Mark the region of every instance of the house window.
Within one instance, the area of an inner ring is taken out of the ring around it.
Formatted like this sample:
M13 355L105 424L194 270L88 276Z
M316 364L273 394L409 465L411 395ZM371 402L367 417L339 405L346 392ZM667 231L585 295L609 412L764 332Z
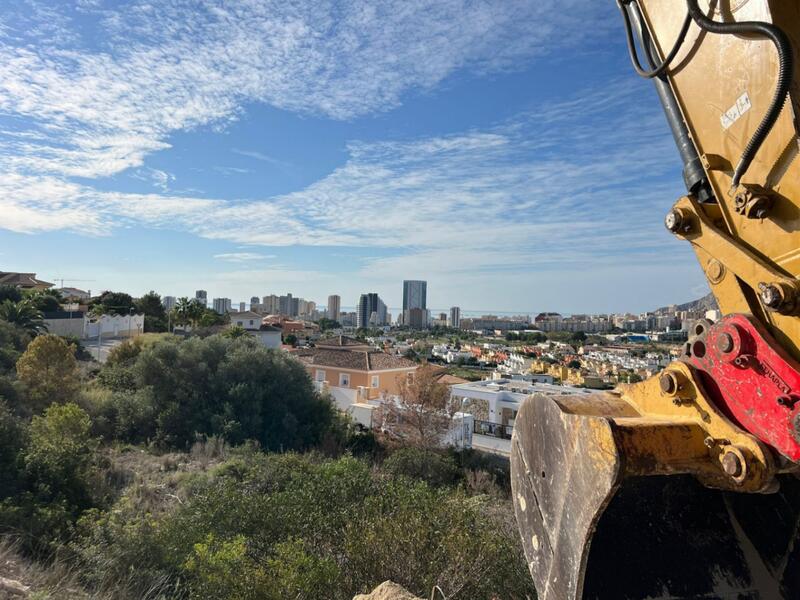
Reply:
M251 327L254 323L254 320L250 319L252 320L249 320L249 324Z
M325 381L325 377L326 373L324 370L316 370L315 377L316 381L320 382Z
M349 374L345 373L341 373L339 377L339 386L342 387L349 387L350 385L350 378Z
M377 375L372 375L371 378L371 387L374 388L378 388L379 386L379 376Z

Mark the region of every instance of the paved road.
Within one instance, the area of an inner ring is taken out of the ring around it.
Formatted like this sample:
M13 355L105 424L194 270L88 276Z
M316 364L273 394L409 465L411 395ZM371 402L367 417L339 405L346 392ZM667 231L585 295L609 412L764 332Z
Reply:
M472 446L474 449L509 457L511 453L511 440L478 434L473 434L472 442Z
M84 346L94 359L102 363L106 362L108 355L112 348L126 340L128 338L119 338L103 337L100 342L99 347L97 338L89 339L83 341Z

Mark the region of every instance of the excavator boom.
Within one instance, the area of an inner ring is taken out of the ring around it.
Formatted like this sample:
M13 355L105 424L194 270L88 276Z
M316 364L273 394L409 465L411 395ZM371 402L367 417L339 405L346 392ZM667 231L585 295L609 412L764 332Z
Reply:
M800 456L800 163L798 159L800 102L800 3L793 0L617 0L635 72L653 81L682 160L687 193L666 213L665 224L670 233L691 244L724 316L716 323L697 321L680 358L649 380L592 396L532 397L519 410L512 440L512 490L518 524L529 568L541 600L612 599L800 599L800 480L796 477Z

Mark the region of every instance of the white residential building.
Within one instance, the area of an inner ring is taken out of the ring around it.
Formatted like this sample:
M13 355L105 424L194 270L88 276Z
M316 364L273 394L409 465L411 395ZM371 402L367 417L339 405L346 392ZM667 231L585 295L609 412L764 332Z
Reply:
M528 373L532 364L533 359L521 354L512 351L504 362L497 366L497 370L501 373L508 375L512 375Z
M223 314L227 313L231 311L232 302L230 298L213 298L213 310L219 314Z
M510 439L518 411L526 398L532 395L556 396L563 395L590 394L589 390L524 380L506 378L458 384L451 386L451 400L458 403L462 411L475 415L475 433Z
M238 326L244 328L245 330L252 331L259 330L262 323L262 317L260 314L250 311L242 311L231 314L231 326Z

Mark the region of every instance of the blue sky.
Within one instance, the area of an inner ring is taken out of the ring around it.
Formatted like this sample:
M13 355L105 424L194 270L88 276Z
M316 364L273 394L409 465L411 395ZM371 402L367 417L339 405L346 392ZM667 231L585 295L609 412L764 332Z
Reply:
M430 306L507 311L619 312L644 310L701 296L708 290L689 246L671 238L662 225L663 215L683 192L678 159L653 90L630 70L616 4L591 0L407 0L403 2L218 0L79 0L72 2L21 0L0 10L0 270L35 271L44 279L65 278L78 287L191 296L198 287L236 301L286 291L321 302L335 292L350 306L362 291L378 291L392 307L400 301L403 279L427 279Z

